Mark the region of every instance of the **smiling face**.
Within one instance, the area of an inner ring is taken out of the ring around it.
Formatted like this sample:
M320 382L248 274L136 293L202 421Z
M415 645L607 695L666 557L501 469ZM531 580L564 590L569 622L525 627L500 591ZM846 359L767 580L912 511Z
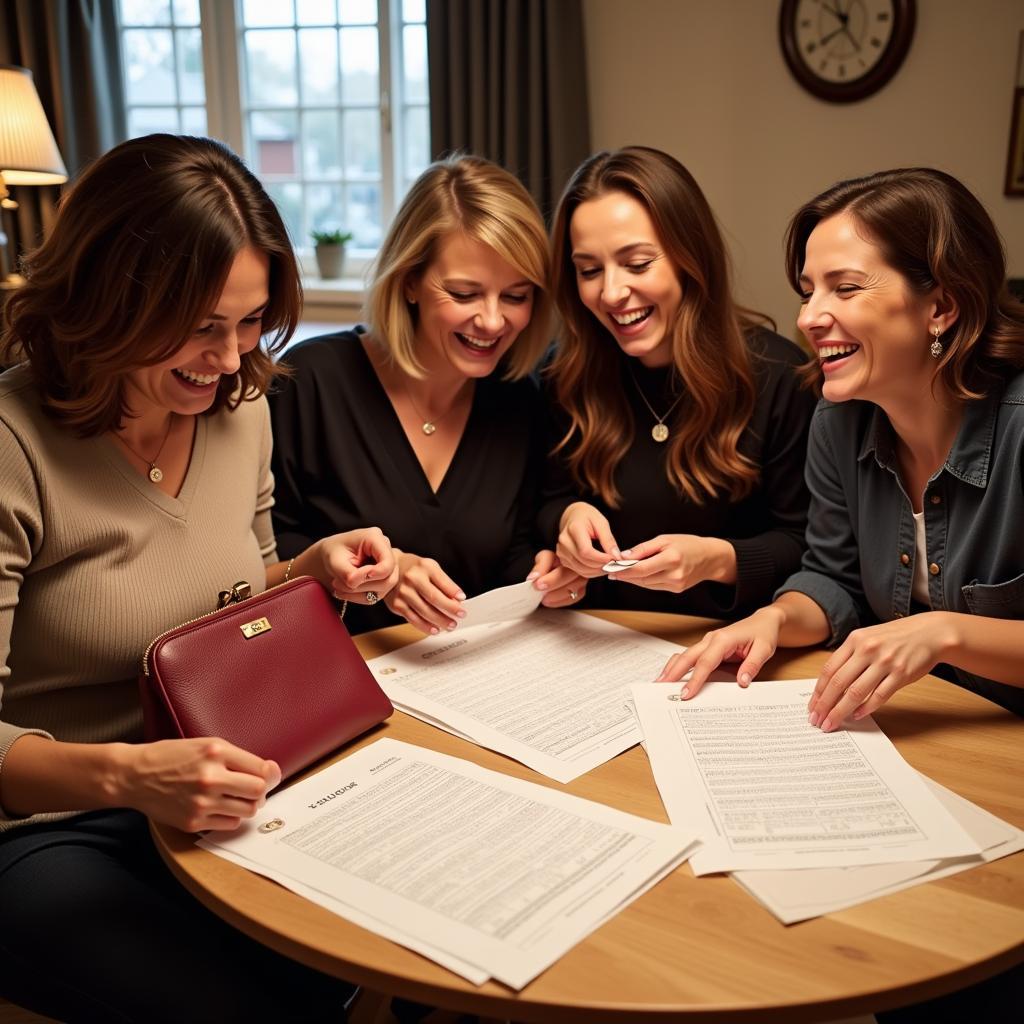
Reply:
M265 253L250 247L242 250L236 255L222 291L212 309L193 334L167 361L132 371L128 377L128 404L135 416L171 412L183 415L194 415L206 411L214 401L222 375L235 373L240 367L241 356L256 348L261 337L262 311L269 301L269 260Z
M418 310L415 334L416 357L429 375L453 374L467 378L479 378L489 375L530 321L534 296L534 285L490 247L457 231L444 237L438 243L434 258L420 277L406 286L406 299L416 304Z
M820 221L808 238L804 265L800 280L803 302L797 325L817 353L824 375L823 396L831 401L868 400L884 406L893 402L905 402L930 387L937 366L929 351L931 329L935 324L943 331L950 325L936 309L936 293L923 296L913 292L905 278L887 263L881 249L858 232L858 222L848 213L841 213Z
M647 210L637 199L623 192L614 191L580 204L573 213L569 229L572 259L576 272L578 293L584 305L616 341L625 354L639 359L647 366L667 366L672 360L670 329L676 318L683 297L679 271L664 250Z

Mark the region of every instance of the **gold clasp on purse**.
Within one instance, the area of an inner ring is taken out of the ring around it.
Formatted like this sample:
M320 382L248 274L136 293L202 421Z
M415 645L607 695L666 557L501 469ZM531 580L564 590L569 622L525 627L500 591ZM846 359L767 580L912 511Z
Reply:
M250 639L254 637L270 631L272 627L269 621L265 616L244 624L240 627L241 631L246 639Z

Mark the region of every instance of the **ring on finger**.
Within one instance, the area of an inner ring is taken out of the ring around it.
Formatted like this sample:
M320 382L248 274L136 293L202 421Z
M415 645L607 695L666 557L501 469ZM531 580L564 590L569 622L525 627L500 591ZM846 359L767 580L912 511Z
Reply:
M568 591L570 599L574 601L578 599L580 595L576 590L570 590Z
M372 605L378 602L380 598L377 592L371 590L365 592L364 596L368 605Z

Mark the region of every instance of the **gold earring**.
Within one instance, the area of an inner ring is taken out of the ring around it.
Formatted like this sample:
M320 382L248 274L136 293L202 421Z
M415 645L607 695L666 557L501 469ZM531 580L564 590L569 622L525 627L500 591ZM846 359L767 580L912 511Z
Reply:
M938 325L931 327L931 333L935 336L930 346L930 353L934 359L940 358L943 352L943 344L938 340L942 332Z

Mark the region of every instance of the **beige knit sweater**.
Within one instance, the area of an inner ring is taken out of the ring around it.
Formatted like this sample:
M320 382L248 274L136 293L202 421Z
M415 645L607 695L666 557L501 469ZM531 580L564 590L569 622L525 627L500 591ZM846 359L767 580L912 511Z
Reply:
M265 587L265 566L277 560L270 516L273 487L269 417L265 398L198 420L190 466L178 497L170 498L132 467L108 437L80 439L45 416L25 366L0 374L0 773L10 744L27 732L39 732L61 740L86 743L139 739L141 722L136 679L147 643L163 631L215 607L218 592L243 578L257 591ZM59 816L45 815L11 821L0 807L0 829Z

